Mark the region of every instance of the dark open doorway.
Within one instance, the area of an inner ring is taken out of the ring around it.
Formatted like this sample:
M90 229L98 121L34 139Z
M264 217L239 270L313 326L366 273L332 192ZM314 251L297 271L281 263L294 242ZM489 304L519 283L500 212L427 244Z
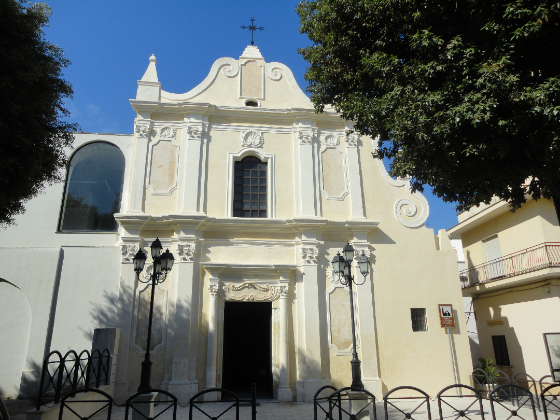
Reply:
M271 302L225 302L224 317L223 364L222 388L230 390L241 397L246 398L250 396L251 385L254 381L257 386L257 398L265 399L272 398L272 363L271 340L271 322L272 306Z

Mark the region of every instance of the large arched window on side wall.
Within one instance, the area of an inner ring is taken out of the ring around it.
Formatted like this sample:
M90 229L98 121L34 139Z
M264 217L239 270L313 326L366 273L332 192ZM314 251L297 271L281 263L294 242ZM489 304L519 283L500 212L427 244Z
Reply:
M248 156L235 163L234 195L233 206L233 217L267 218L267 163L253 156Z
M68 171L59 225L59 231L117 231L117 223L113 215L119 212L122 192L125 162L124 156L117 146L104 142L94 142L86 145L77 150L72 157Z

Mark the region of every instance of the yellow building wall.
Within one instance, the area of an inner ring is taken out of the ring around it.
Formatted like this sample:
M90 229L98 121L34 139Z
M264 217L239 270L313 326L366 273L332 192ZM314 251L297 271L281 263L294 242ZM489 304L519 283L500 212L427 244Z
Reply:
M543 332L559 332L560 306L560 279L552 279L489 293L473 298L482 357L489 357L496 361L492 341L492 335L505 335L511 366L503 370L508 374L522 372L526 372L538 381L542 376L550 374L549 366L543 336Z

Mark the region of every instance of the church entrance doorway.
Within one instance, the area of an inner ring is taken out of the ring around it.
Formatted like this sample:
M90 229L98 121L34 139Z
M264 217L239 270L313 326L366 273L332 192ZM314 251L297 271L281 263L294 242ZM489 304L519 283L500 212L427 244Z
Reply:
M271 327L272 302L225 302L224 311L224 326L222 388L230 390L243 398L250 398L251 383L255 382L257 387L257 398L266 399L272 398L273 389Z

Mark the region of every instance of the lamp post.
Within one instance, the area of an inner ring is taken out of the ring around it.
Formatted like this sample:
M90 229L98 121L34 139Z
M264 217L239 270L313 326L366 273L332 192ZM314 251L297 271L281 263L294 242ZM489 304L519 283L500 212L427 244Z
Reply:
M173 254L168 249L162 254L163 248L158 238L152 242L150 248L153 261L153 269L149 279L144 281L140 279L140 274L143 270L147 258L143 251L139 250L136 254L133 260L134 270L137 276L139 282L152 284L149 317L146 352L144 361L140 364L142 365L141 374L141 381L138 390L139 392L151 389L150 379L151 377L151 369L152 363L150 359L150 347L152 323L154 299L155 285L164 282L168 273L172 268L174 260Z
M364 284L369 271L369 261L364 252L358 257L358 263L361 274L365 277L363 283L357 283L351 272L351 267L354 256L354 248L348 241L343 250L343 256L339 251L332 261L334 274L338 274L340 283L345 286L348 285L350 297L350 307L352 328L353 350L353 357L351 361L352 377L352 381L351 388L363 388L363 384L361 378L361 363L358 358L356 346L356 338L352 284L360 285Z

